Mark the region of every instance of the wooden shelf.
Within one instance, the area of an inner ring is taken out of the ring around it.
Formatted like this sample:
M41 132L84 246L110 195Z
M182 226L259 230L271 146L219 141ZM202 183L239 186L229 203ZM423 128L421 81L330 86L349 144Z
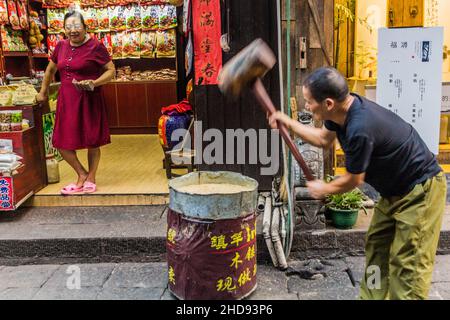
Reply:
M143 80L141 81L111 81L112 84L140 84L157 83L175 83L179 80Z
M4 57L28 57L29 55L28 51L20 52L4 51L3 54Z
M33 54L33 58L43 58L48 59L49 57L49 55L44 53L42 54Z

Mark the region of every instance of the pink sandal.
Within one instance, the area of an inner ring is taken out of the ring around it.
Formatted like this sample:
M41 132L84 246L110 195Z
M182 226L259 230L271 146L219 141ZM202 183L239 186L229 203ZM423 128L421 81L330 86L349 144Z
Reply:
M77 185L73 183L67 186L60 190L61 194L65 195L69 195L79 193L83 191L83 187L77 187Z
M82 191L85 193L95 193L97 190L97 185L91 182L85 182L83 186Z

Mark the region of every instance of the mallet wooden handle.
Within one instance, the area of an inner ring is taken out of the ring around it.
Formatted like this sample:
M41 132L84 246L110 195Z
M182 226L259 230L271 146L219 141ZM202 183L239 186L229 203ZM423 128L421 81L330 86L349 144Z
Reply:
M288 130L284 124L277 120L277 124L282 137L291 151L295 159L296 159L304 173L307 180L311 181L315 180L309 168L291 138ZM258 101L265 111L271 115L277 111L264 86L260 78L258 78L254 84L253 91Z

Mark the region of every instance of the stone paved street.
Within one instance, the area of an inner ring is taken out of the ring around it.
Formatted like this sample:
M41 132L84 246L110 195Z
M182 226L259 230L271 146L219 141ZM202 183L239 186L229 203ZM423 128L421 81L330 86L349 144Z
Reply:
M167 282L166 263L122 263L118 264L80 264L81 289L68 290L67 283L70 276L67 272L70 265L52 265L0 266L0 299L26 299L45 300L49 299L78 300L86 299L115 300L161 300L174 299L167 289ZM352 257L339 260L321 261L317 260L301 261L291 261L289 270L283 272L267 265L259 265L258 274L258 290L248 298L251 300L349 300L356 299L358 295L358 289L364 266L364 257ZM433 284L430 294L430 299L437 300L450 300L450 256L438 256L433 279ZM354 288L348 274L350 270L356 281Z

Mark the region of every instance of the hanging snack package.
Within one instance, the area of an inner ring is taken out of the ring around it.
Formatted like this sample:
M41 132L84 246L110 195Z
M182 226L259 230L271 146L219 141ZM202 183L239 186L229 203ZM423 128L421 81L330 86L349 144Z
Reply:
M175 58L176 56L176 36L175 29L169 29L171 30L162 31L158 31L157 34L157 55L156 53L157 58Z
M103 43L103 44L106 48L110 56L114 55L113 54L113 49L112 45L111 34L108 32L104 33L101 33L97 36L99 36L99 41Z
M160 7L158 6L142 6L142 26L143 30L147 31L150 30L158 30L159 28L159 15Z
M7 5L7 1L5 0L0 0L0 25L4 25L9 23L8 12Z
M108 6L116 6L121 5L122 1L123 0L106 0L108 1L104 1L106 2Z
M96 8L91 7L89 8L85 8L80 10L80 11L83 16L84 17L88 33L89 32L96 32L98 28L97 12Z
M152 31L146 31L141 33L141 58L155 58L156 42L156 32Z
M7 0L9 17L9 21L11 25L13 30L20 30L20 23L17 10L16 3L14 0Z
M94 1L94 6L97 8L104 8L108 6L108 1L102 0L94 0L93 3Z
M122 59L123 45L122 38L123 40L123 32L113 32L111 33L112 53L112 58L115 59Z
M62 40L64 40L64 38L62 35L58 34L59 35L53 34L49 34L47 38L47 42L48 52L49 56L51 57L55 49L58 42Z
M165 30L173 28L177 26L177 20L176 7L174 6L168 5L166 6L160 6L159 17L159 29L161 30Z
M65 11L62 9L48 9L47 13L48 19L48 33L51 34L58 34L62 32L64 32L64 19Z
M111 32L112 31L125 31L126 29L126 24L125 7L121 6L117 6L113 7L109 7L110 25Z
M22 30L28 30L29 28L29 22L27 10L27 5L25 1L23 0L16 0L17 7L19 19L19 23Z
M140 58L140 31L129 31L131 32L126 32L123 37L123 52L122 57L125 58Z
M141 8L138 3L134 3L126 6L126 11L125 9L126 14L127 24L127 30L129 31L133 31L140 30L142 26L141 15Z
M97 19L99 27L98 26L98 31L101 32L109 32L110 30L109 17L108 8L106 7L102 8L98 8L97 11Z

